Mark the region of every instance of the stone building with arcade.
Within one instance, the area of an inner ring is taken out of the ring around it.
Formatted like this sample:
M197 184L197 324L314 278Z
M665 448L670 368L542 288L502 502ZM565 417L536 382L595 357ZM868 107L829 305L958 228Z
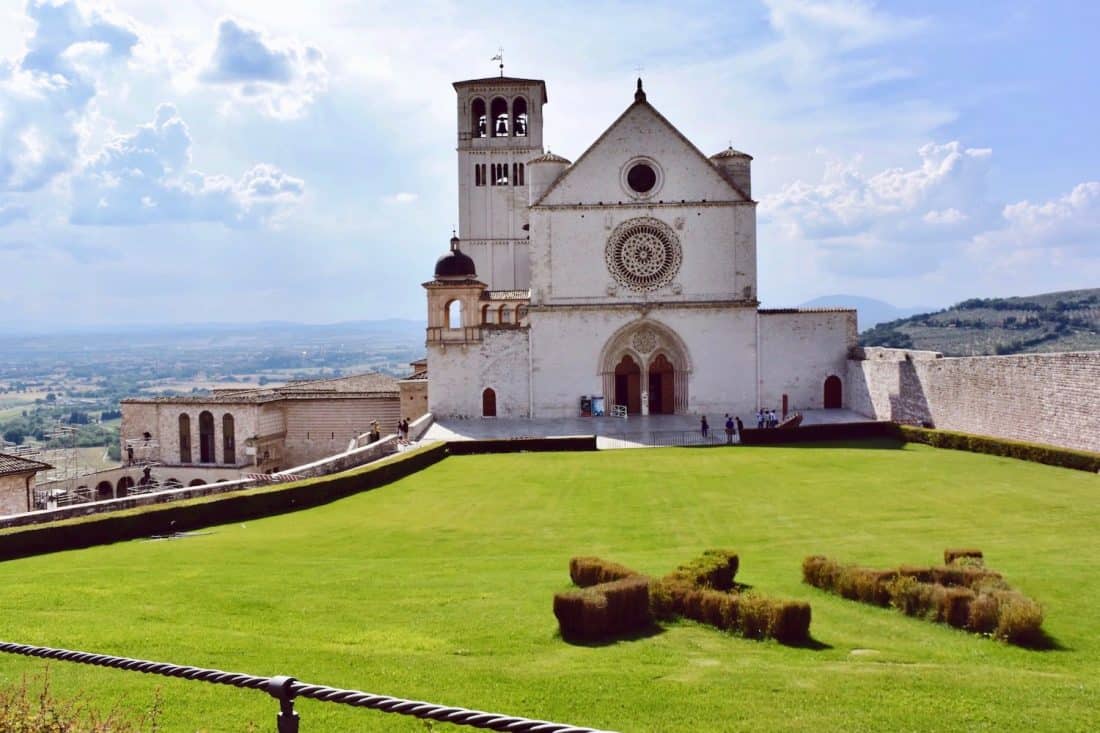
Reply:
M550 418L577 416L583 396L602 396L607 405L622 405L630 414L750 414L759 407L805 409L845 406L846 363L857 336L855 309L760 309L757 287L756 201L752 199L751 156L731 148L707 157L650 103L639 79L631 104L575 162L543 150L543 107L548 101L545 81L501 76L456 82L459 229L425 287L427 298L428 407L438 418L492 416Z

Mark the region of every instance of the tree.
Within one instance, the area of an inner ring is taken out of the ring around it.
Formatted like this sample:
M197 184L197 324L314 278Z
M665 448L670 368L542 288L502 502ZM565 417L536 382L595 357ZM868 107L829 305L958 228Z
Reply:
M17 444L22 444L25 438L25 434L20 428L10 428L3 435L4 440L10 443Z

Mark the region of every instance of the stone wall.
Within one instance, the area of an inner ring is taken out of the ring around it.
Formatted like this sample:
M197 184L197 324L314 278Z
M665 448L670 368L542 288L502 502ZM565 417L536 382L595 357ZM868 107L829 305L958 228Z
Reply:
M789 411L824 408L824 385L826 378L836 375L842 381L842 401L847 390L847 360L857 341L856 310L781 309L760 311L760 403L763 408L781 410L783 395L787 395Z
M335 398L312 397L308 399L290 399L285 402L286 425L285 454L282 468L317 461L345 450L351 440L360 434L369 431L371 421L378 420L382 435L395 433L400 417L400 397L396 394L375 397Z
M27 474L8 474L0 477L0 516L19 513L27 511ZM33 486L33 479L31 485Z
M946 358L937 353L894 349L866 348L848 366L848 407L873 418L908 424L930 424L937 428L1100 452L1100 351Z
M431 413L438 416L480 418L482 414L482 393L488 387L495 391L497 417L527 417L530 398L528 377L530 373L528 327L481 327L482 341L473 343L445 345L428 344L428 370L430 386L427 396Z

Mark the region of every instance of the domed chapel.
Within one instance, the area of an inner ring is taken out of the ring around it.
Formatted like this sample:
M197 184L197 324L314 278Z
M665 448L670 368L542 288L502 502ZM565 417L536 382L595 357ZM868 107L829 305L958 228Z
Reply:
M438 417L576 417L583 397L601 396L605 405L623 405L629 414L749 414L763 408L809 409L844 406L846 363L857 334L855 309L760 309L757 288L756 202L751 198L751 155L730 148L708 158L650 103L639 79L628 107L575 162L543 150L543 107L548 101L545 81L501 76L456 82L459 229L425 285L428 307L427 346L428 408Z

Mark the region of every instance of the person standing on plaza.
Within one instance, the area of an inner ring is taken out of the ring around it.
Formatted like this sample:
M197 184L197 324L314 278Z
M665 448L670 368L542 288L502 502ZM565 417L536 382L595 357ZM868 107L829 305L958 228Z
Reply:
M729 414L726 414L725 431L727 440L726 441L727 445L732 445L733 441L734 423Z
M702 438L707 438L709 434L709 425L707 419L705 415L701 416L700 429Z

